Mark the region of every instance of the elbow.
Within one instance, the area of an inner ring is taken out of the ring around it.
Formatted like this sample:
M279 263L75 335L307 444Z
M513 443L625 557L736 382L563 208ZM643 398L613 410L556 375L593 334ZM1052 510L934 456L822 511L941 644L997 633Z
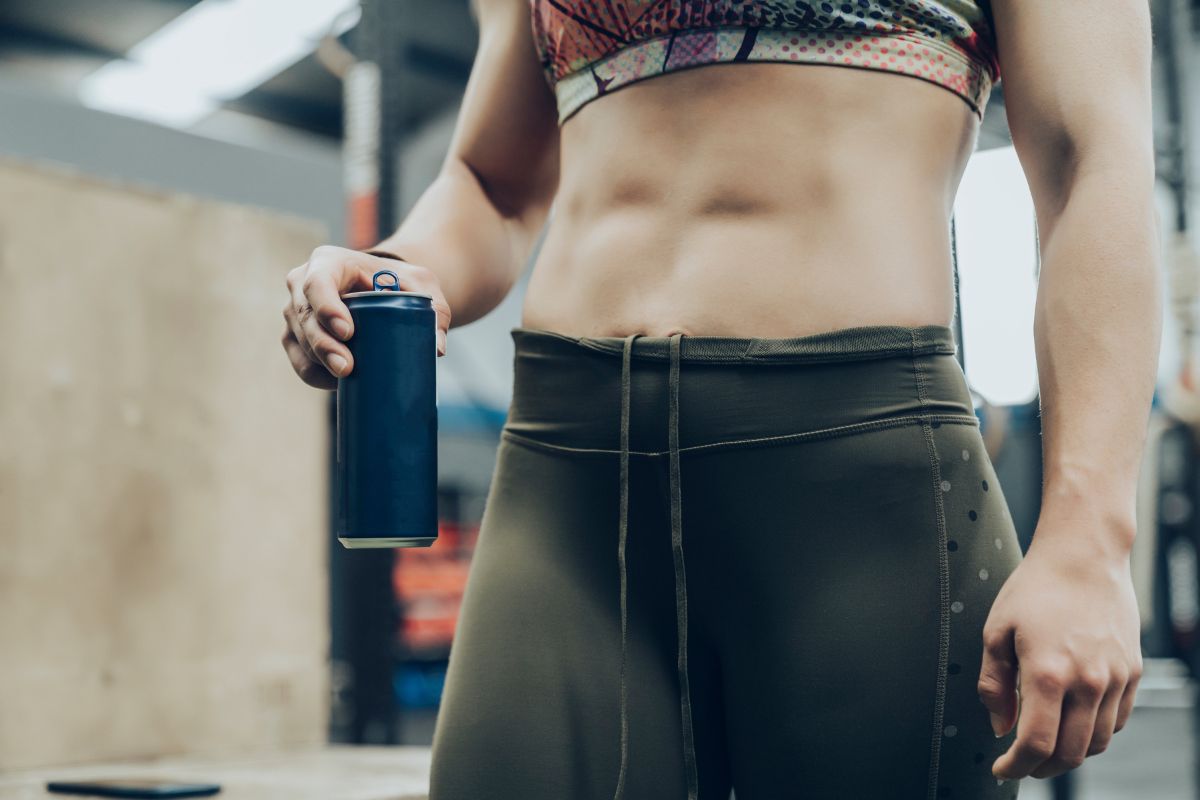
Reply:
M513 245L513 260L516 266L515 274L505 277L504 293L508 291L524 267L548 218L557 191L559 178L557 151L549 157L541 158L518 176L490 176L464 159L457 159L459 169L469 177L508 233Z
M507 221L530 221L530 227L541 228L558 187L558 160L556 151L545 155L522 167L491 173L460 156L456 161L479 188L485 198L500 217Z
M1027 170L1027 176L1037 215L1038 234L1043 250L1052 239L1059 221L1069 214L1072 207L1084 203L1091 213L1099 211L1142 218L1156 231L1160 230L1155 193L1156 178L1153 148L1114 137L1107 142L1091 143L1087 147L1065 135L1058 143L1037 158L1037 163L1045 166L1035 170Z

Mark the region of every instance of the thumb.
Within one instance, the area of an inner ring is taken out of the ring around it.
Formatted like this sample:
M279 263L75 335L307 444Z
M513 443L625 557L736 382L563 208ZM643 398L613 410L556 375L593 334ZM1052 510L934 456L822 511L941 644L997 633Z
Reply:
M1008 629L997 633L984 632L984 646L981 669L977 689L982 703L990 712L993 731L997 737L1003 736L1015 725L1018 706L1017 685L1017 664L1012 630Z

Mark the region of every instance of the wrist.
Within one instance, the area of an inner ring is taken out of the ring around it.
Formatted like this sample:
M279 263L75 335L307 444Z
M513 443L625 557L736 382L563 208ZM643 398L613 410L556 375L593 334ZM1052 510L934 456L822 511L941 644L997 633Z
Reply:
M1116 491L1101 494L1060 483L1054 484L1047 483L1043 490L1042 503L1034 535L1034 542L1062 544L1073 550L1091 557L1103 557L1119 562L1128 560L1135 539L1137 526L1134 495Z
M1041 507L1043 511L1049 510L1086 508L1118 525L1134 528L1136 518L1137 473L1111 467L1100 468L1083 463L1051 462L1044 467Z

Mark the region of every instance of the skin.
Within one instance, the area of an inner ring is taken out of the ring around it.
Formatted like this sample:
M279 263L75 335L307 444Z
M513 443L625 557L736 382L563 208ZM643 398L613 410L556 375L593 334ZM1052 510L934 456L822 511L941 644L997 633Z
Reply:
M953 199L978 133L978 120L965 101L944 88L908 76L835 66L758 63L693 68L635 83L586 105L561 127L531 39L528 0L476 0L480 46L444 167L396 232L376 247L405 258L406 264L335 247L320 247L289 275L283 346L301 379L328 390L353 367L346 345L353 324L339 294L369 288L369 276L380 267L399 271L402 288L433 294L443 355L446 331L487 314L513 288L554 205L554 214L527 289L522 325L577 335L709 335L783 337L866 324L952 324L954 302L948 225ZM1113 0L1098 14L1090 0L992 0L1004 90L1014 145L1034 197L1042 260L1034 329L1041 393L1044 469L1043 503L1032 546L995 601L983 633L985 656L977 687L999 736L1016 727L1015 742L991 768L998 778L1057 776L1105 749L1129 718L1142 668L1139 618L1128 566L1135 525L1135 491L1158 359L1162 315L1150 100L1151 24L1146 0Z

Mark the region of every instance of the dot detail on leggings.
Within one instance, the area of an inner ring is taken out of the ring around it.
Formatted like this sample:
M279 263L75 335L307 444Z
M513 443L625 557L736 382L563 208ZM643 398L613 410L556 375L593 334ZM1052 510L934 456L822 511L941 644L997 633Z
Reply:
M948 673L951 675L958 675L961 671L961 665L954 663L950 663L948 666Z
M982 488L985 492L989 491L989 488L987 480L983 480L982 483Z
M964 461L969 461L970 457L969 450L963 448L961 456Z
M950 491L951 487L951 483L947 480L942 480L940 486L941 490L944 492Z
M976 510L970 510L968 514L970 521L976 521L978 517Z
M947 540L947 549L952 552L957 550L958 546L957 542L954 540Z
M994 539L994 544L997 550L1002 550L1003 546L1003 541L999 538Z
M984 569L980 569L978 574L980 579L986 581L989 577L989 572L985 567Z
M963 610L964 606L961 601L954 601L950 607L952 612L959 613Z
M985 754L976 752L974 755L974 762L977 764L982 763L985 758Z
M958 731L957 727L954 725L946 725L943 731L945 736L951 738L957 735Z

